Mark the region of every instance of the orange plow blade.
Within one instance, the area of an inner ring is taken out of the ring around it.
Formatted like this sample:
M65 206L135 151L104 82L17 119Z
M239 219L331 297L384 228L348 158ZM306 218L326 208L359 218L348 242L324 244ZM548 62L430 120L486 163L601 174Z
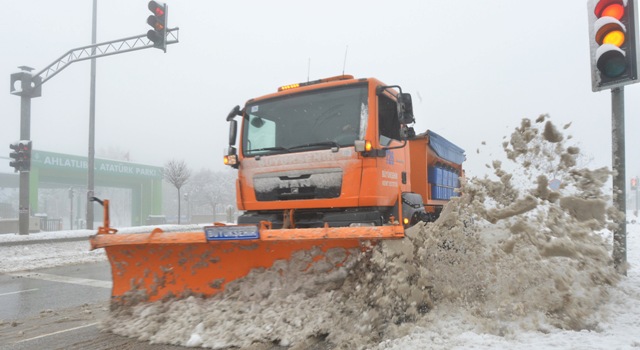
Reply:
M283 229L270 229L264 225L259 226L230 226L218 225L204 227L201 231L187 232L165 232L158 228L149 233L117 234L100 232L90 239L92 249L104 248L111 264L113 284L112 295L112 304L127 304L171 298L182 298L190 295L211 296L223 291L226 284L243 277L256 268L270 268L277 260L289 260L296 251L314 249L322 253L313 259L322 259L324 253L333 248L365 248L364 242L405 237L402 225L363 227L338 227Z

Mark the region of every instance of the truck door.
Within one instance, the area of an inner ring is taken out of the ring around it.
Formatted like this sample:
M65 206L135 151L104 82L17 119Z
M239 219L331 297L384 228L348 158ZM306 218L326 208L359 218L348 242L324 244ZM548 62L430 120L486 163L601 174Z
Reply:
M378 109L378 140L380 148L394 148L402 145L401 137L400 133L401 127L398 116L398 105L395 98L386 91L378 95L377 107ZM389 198L394 198L398 193L399 186L404 187L403 180L407 175L402 173L405 171L405 148L386 149L386 157L378 159L378 166L382 196Z

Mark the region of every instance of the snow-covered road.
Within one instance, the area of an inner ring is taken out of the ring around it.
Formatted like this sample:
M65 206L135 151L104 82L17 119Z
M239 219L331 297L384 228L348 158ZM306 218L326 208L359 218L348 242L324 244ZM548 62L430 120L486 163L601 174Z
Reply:
M628 273L617 286L610 289L611 300L602 307L601 317L596 327L590 331L574 331L551 328L542 328L538 331L524 331L512 333L506 336L499 336L484 332L467 312L456 312L450 308L436 308L429 313L429 326L417 326L403 337L382 342L377 348L390 350L411 349L573 349L629 349L640 348L640 270L637 265L640 260L640 224L630 224L627 228L628 259L630 266ZM0 273L106 260L103 250L89 251L89 245L87 241L78 242L40 243L6 246L0 245ZM0 234L0 243L40 240L53 240L65 238L87 238L94 232L86 230L82 231L66 231L32 234L27 237L13 234ZM519 324L512 324L513 329L519 329Z

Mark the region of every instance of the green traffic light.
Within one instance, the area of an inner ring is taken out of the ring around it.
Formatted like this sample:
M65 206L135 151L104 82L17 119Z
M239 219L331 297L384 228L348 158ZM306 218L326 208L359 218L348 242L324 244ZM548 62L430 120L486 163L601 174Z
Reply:
M604 53L598 58L597 63L597 67L600 72L607 77L611 78L615 78L622 75L625 71L627 65L624 53L617 50L611 50Z

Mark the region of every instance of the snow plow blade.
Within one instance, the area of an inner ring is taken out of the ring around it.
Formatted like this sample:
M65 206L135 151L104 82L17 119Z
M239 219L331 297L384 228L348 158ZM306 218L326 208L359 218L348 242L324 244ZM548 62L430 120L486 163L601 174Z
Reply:
M333 248L357 248L366 249L366 243L384 239L398 239L404 237L403 225L359 227L335 227L280 229L271 229L269 222L262 222L260 226L230 226L219 224L204 227L201 231L185 232L165 232L158 228L149 233L119 234L108 228L100 228L97 235L90 237L91 249L104 248L111 265L113 283L111 303L117 305L130 305L140 302L162 300L169 298L182 298L192 295L207 297L222 292L227 284L243 277L256 268L269 268L278 260L289 260L296 251L313 249L321 253L313 258L315 262L324 259L324 253Z

